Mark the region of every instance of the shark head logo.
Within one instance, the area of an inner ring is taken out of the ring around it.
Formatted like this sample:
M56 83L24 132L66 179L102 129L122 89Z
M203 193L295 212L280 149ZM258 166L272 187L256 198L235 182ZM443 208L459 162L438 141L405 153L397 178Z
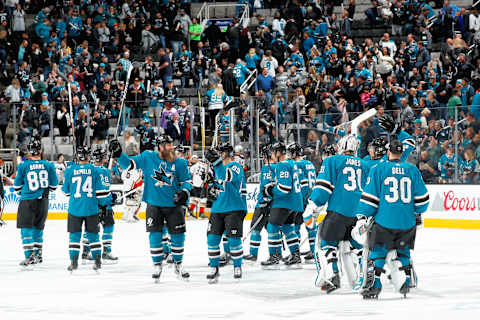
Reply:
M171 186L172 184L172 173L167 173L164 168L160 165L158 170L154 170L154 175L153 173L152 178L156 181L155 186L158 187L167 186Z

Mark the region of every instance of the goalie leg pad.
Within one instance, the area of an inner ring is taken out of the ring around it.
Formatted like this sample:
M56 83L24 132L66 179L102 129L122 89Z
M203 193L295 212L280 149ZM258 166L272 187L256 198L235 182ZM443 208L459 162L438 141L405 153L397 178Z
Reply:
M397 257L396 250L391 250L388 254L386 261L390 271L391 280L394 287L395 291L399 292L400 289L405 282L406 280L406 273L399 269L403 266L402 265L401 261L397 259Z
M315 242L317 231L317 226L313 227L315 228L307 228L309 245L310 249L310 250L313 254L315 251Z
M354 286L358 279L358 258L356 253L351 246L349 241L340 241L339 246L338 253L340 268L342 270L342 274L346 275L347 280L350 287L354 288Z
M338 267L337 262L338 262L337 253L337 247L338 243L334 241L329 241L321 240L321 247L322 251L319 255L320 262L322 274L322 279L327 280L332 279L338 271Z

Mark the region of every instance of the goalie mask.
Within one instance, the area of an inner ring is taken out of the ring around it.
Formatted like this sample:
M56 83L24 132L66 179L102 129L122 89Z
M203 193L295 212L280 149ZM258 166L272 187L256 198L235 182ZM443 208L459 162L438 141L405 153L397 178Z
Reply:
M344 154L348 152L350 152L356 155L358 148L359 150L360 142L356 136L352 135L348 135L343 137L338 141L337 146L338 154Z

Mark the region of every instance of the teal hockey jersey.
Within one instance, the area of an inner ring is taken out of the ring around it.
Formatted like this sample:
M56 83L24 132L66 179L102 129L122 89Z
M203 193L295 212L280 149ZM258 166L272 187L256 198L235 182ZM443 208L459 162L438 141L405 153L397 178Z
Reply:
M220 192L219 193L216 200L213 202L211 210L212 214L239 211L247 213L246 191L246 180L242 166L236 162L231 162L226 165L222 163L214 167L215 180L219 185Z
M14 189L16 192L20 192L20 200L26 200L39 199L46 195L48 196L48 191L54 191L58 185L58 180L55 168L53 164L44 160L27 160L20 164L17 170L17 174L14 181Z

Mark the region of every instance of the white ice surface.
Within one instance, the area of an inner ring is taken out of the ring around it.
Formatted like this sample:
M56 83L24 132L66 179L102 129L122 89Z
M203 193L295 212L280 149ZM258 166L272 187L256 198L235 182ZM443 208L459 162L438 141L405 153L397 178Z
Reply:
M392 292L392 285L386 284L378 301L363 301L359 295L344 288L328 296L322 293L313 285L315 273L313 265L305 265L302 270L265 271L256 264L244 265L244 278L239 282L233 281L233 268L229 266L221 270L220 283L212 285L207 284L205 277L207 270L206 221L188 221L184 265L191 274L191 280L187 284L174 277L173 268L164 268L160 284L154 284L151 278L152 267L148 247L148 237L144 230L144 220L136 224L117 222L114 237L114 253L120 257L117 265L104 265L101 274L95 274L90 265L80 265L79 269L73 276L65 269L68 265L68 235L66 231L66 221L47 221L44 239L44 263L33 271L20 271L18 264L23 257L20 240L20 233L15 227L15 221L9 221L7 226L0 232L0 319L43 319L47 320L62 319L135 319L246 319L250 320L263 319L400 319L404 320L423 319L480 319L480 232L467 230L419 229L414 257L420 285L405 299ZM266 235L263 236L260 260L267 258Z

